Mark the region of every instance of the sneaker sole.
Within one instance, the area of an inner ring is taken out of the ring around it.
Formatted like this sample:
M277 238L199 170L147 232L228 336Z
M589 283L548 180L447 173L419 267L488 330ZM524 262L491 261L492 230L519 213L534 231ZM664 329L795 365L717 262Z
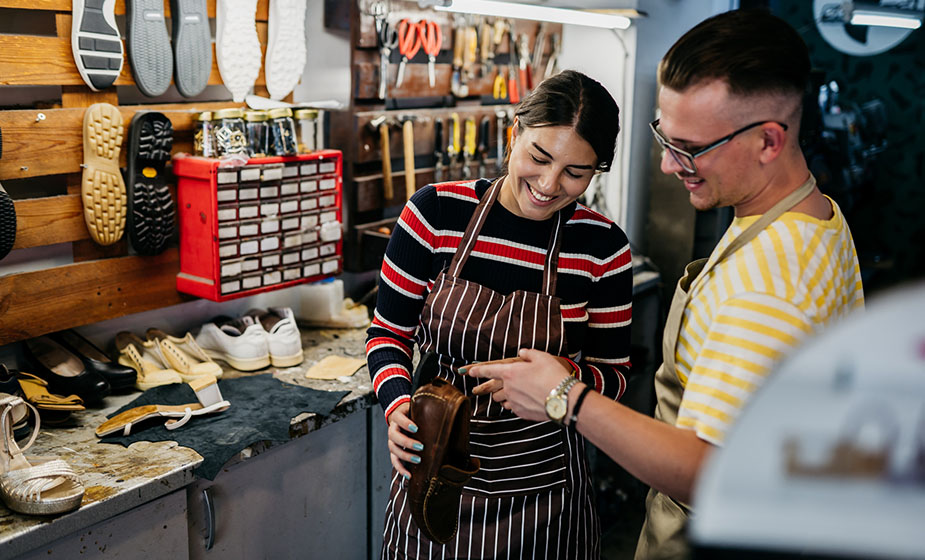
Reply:
M139 112L132 118L128 147L128 164L126 178L128 193L128 226L130 242L137 253L144 255L155 255L163 252L173 235L176 209L166 179L165 167L170 158L173 136L173 128L170 120L160 113L152 112Z
M136 84L143 94L150 97L160 96L168 89L173 73L173 56L165 22L163 3L161 0L126 0L126 45Z
M72 0L72 19L71 42L73 56L79 72L84 82L95 92L110 87L118 77L122 69L124 49L116 24L114 12L115 0Z
M243 102L258 78L262 55L255 22L257 0L217 0L216 20L217 24L216 41L216 50L219 70L225 87L230 91L235 102Z
M300 350L297 354L289 356L280 356L271 354L270 356L271 362L274 367L292 367L301 364L304 360L304 352Z
M302 0L271 0L268 28L269 37L265 67L266 85L271 99L280 100L290 93L299 82L306 63L307 53L305 30L305 17L306 3Z
M185 97L195 96L202 92L208 84L212 66L212 43L206 0L171 0L171 12L173 24L173 42L175 65L175 80L178 91Z
M99 103L90 106L85 113L83 124L84 165L81 189L85 220L92 239L101 245L109 245L118 241L123 235L126 219L126 190L118 164L123 136L123 121L118 108L106 103Z
M15 242L17 226L17 221L14 202L2 186L0 184L0 260L8 255L12 248Z
M214 359L219 359L227 363L237 370L242 371L255 371L267 367L271 365L271 359L269 355L253 358L236 358L226 354L212 350L204 349L207 355Z

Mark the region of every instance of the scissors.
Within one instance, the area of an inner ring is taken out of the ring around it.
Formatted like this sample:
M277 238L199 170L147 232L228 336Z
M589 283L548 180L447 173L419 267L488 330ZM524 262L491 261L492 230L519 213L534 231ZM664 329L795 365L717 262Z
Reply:
M435 60L441 49L442 45L442 31L440 25L436 22L431 20L423 19L418 22L418 30L422 48L428 57L428 72L429 84L432 89L435 85Z
M419 24L413 22L408 19L403 19L399 22L398 31L398 47L402 57L399 65L396 82L396 87L399 87L403 81L406 66L409 60L415 56L422 45L422 39Z
M398 32L389 24L387 20L382 19L379 35L380 63L380 77L378 95L379 99L385 99L389 59L392 51L398 44Z

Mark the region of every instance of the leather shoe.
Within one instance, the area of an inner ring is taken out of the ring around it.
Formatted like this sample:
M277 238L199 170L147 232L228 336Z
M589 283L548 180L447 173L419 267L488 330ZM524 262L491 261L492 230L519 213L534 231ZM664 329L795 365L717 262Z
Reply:
M52 334L51 337L80 358L88 370L100 374L109 384L113 392L125 391L134 389L137 373L133 368L113 362L107 355L90 341L72 329Z
M48 336L42 336L25 341L26 354L35 364L34 373L48 382L48 390L52 393L67 395L75 394L81 397L87 405L99 404L111 391L110 385L102 375L87 368L78 356Z

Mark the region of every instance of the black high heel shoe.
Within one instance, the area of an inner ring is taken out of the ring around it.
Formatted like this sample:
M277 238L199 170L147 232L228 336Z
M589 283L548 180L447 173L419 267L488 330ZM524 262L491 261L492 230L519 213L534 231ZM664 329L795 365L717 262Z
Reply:
M66 395L75 394L81 397L87 405L99 404L111 391L110 385L102 375L88 368L79 357L47 335L25 341L26 355L36 364L32 372L47 381L49 392Z
M134 389L137 373L134 369L114 362L101 350L90 341L72 329L52 334L51 337L80 358L88 370L97 372L108 382L113 392L125 391Z

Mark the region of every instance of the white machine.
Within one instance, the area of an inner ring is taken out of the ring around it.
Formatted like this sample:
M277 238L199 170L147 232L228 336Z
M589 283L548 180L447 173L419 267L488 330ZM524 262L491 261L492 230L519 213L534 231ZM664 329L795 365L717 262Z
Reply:
M903 289L869 303L867 310L852 316L806 344L778 369L748 405L723 447L712 456L695 494L696 512L689 529L696 557L925 558L925 284Z

